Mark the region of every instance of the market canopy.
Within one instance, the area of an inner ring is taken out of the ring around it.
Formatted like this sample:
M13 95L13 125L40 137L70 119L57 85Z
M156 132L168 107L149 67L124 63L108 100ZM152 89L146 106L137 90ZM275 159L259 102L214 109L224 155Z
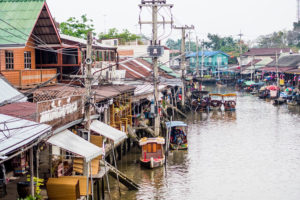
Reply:
M37 143L44 138L51 134L51 126L45 124L41 124L31 121L10 116L6 115L0 114L0 159L6 159L8 155L21 150L23 151L25 148L35 143Z
M247 81L243 83L247 86L250 86L256 83L253 81Z
M75 154L85 158L86 162L88 162L97 157L103 153L103 150L97 146L78 136L72 132L68 130L64 130L48 139L47 142L58 147Z
M90 127L92 131L93 131L110 139L114 141L115 144L117 144L121 142L128 137L126 133L112 127L104 123L97 120L94 120L91 125Z

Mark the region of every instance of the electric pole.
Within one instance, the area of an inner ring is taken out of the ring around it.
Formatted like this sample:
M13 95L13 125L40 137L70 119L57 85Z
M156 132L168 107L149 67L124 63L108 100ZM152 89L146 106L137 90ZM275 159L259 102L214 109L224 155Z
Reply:
M279 78L279 74L278 65L278 55L276 50L276 58L275 56L276 62L276 73L277 79L276 81L277 83L278 88L280 84L279 80L280 82Z
M194 29L194 26L188 26L187 25L180 27L174 26L174 29L178 29L182 31L181 49L181 63L182 77L181 75L182 81L182 99L181 104L184 109L185 103L185 81L186 65L185 56L186 58L185 48L185 44L186 34L185 36L186 30L189 30Z
M85 76L85 88L86 92L85 99L85 129L87 130L88 136L88 141L90 141L90 135L91 115L91 83L93 78L91 73L92 61L92 43L93 41L92 32L88 32L87 39L87 55L86 59ZM87 199L89 195L89 193L88 195L89 187L89 164L91 163L83 162L85 163L84 170L84 176L88 177L87 178Z
M87 36L87 55L86 59L85 78L85 88L86 92L85 113L86 129L88 132L88 141L90 141L90 133L91 115L91 105L90 107L91 99L91 84L92 78L93 78L91 73L92 61L92 40L93 42L92 32L89 32Z
M158 21L158 10L163 7L167 7L171 8L174 6L171 4L166 4L166 0L142 0L140 5L139 6L141 10L144 7L152 7L152 20L151 22L147 21L139 21L139 25L146 24L152 24L152 45L157 46L161 43L158 40L158 24L173 24L173 20L169 21ZM154 81L154 91L155 111L154 132L155 136L159 136L160 124L160 117L158 112L159 102L158 78L158 57L154 57L153 56L152 61L154 77L153 83Z
M242 37L243 35L241 31L239 35L238 35L240 38L239 44L240 48L240 76L242 80Z
M199 47L198 40L198 36L196 36L196 77L199 77Z
M191 51L191 31L189 29L189 54Z
M201 67L201 77L203 80L203 76L204 64L204 39L202 42L202 53L201 62L202 60Z

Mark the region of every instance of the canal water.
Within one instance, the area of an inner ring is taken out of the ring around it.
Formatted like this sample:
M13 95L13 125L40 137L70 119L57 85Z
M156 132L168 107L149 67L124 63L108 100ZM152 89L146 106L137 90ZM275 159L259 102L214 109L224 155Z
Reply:
M128 191L121 183L121 198L118 189L118 185L116 181L110 178L111 199L139 199L143 200L150 199L223 200L300 200L300 113L299 108L293 108L286 105L280 106L274 106L269 102L260 100L256 97L246 93L238 93L237 112L229 112L191 113L186 121L189 126L188 135L189 149L185 151L173 151L169 156L165 167L152 170L141 168L139 164L140 151L136 148L126 155L118 164L118 168L139 184L142 188L138 191ZM234 91L229 89L208 88L213 92L228 93ZM105 197L109 200L107 192Z

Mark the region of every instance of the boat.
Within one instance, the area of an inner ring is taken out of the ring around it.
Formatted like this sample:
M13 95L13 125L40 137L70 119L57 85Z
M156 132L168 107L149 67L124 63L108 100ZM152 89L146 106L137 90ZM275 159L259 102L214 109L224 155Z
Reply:
M298 105L297 101L293 100L289 100L288 102L287 100L287 104L290 106L297 106Z
M234 93L230 93L232 94L224 94L223 97L224 110L227 111L235 111L236 107L236 105L237 95Z
M221 87L226 87L227 85L227 84L219 80L219 81L216 82L216 86Z
M164 149L163 151L163 146L165 143L165 139L161 137L152 138L148 138L144 137L139 141L139 145L142 147L142 154L140 158L140 159L141 166L151 169L159 167L164 165L165 160Z
M192 94L192 101L191 105L193 110L196 111L209 111L209 102L210 104L209 92L207 91L193 91Z
M281 97L280 97L276 99L274 99L273 105L281 105L287 102L286 101L286 100Z
M169 145L170 150L184 150L188 149L187 132L187 124L181 121L172 121L170 122L166 122L167 132L166 136L167 138L167 145L166 149Z
M223 95L221 94L215 93L213 94L209 94L211 100L210 101L210 108L213 110L221 110L222 104L223 106Z
M280 88L274 85L269 85L271 86L267 86L266 89L267 90L269 90L269 94L267 98L272 99L277 99L280 95Z
M258 93L258 97L261 99L266 99L267 98L269 94L269 90L266 90L266 87L261 87Z

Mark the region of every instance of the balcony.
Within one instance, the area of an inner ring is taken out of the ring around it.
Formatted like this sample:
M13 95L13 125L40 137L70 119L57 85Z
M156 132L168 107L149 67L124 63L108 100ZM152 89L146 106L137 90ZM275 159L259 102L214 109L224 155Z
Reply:
M35 87L37 85L47 81L54 77L57 73L57 69L35 69L31 70L5 70L1 71L1 72L10 83L15 87L21 89L26 89ZM57 78L55 78L48 84L52 84L57 82Z

